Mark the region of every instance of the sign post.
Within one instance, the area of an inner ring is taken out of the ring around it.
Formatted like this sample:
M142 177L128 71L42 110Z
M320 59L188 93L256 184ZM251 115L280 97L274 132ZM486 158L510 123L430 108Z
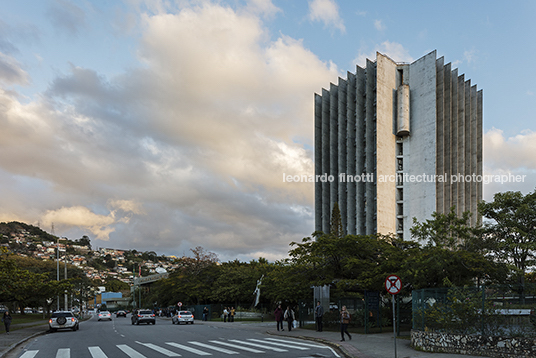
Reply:
M395 275L391 275L386 278L385 283L385 288L392 296L393 321L394 343L394 357L397 358L396 334L396 326L395 303L395 295L401 291L402 285L401 281L399 277Z

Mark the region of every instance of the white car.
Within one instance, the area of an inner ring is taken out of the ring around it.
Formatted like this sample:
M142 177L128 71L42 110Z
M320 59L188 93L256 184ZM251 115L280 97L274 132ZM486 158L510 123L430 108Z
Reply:
M108 311L100 311L98 315L98 321L105 320L110 320L111 322L112 318L111 313Z
M58 311L54 312L49 320L49 325L50 331L55 332L59 329L70 329L74 331L79 330L79 322L77 318L69 311Z
M188 311L179 311L177 314L172 317L172 324L179 324L183 323L187 324L189 323L194 324L194 316L192 312Z

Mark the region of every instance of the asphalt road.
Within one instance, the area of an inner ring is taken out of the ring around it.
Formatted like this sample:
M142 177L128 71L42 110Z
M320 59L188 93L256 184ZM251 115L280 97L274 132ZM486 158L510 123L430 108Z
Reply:
M262 327L230 323L226 325L215 325L208 322L197 322L192 325L173 325L169 319L157 318L156 325L131 325L130 315L125 318L115 318L111 321L97 321L96 317L81 323L79 331L59 331L34 338L21 350L8 358L67 358L71 357L82 358L113 358L130 357L134 358L181 357L194 357L203 356L224 357L231 355L239 355L243 357L287 358L324 357L340 357L333 349L319 343L287 337L276 337L266 334L266 329Z

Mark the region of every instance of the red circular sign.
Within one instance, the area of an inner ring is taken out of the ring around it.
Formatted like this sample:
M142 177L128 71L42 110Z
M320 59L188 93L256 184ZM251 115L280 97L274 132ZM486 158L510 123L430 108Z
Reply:
M182 302L178 302L177 304L178 306L182 306Z
M385 287L390 294L397 294L401 291L402 285L401 281L399 277L395 275L391 275L386 278L385 283Z

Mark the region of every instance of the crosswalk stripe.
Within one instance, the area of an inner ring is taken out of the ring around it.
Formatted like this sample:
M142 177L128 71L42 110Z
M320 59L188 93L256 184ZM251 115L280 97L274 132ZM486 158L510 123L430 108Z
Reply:
M68 348L61 348L57 350L56 358L70 358L70 349Z
M193 348L183 345L173 342L166 342L166 344L191 352L199 355L213 355L210 353L206 352Z
M268 342L267 342L264 340L252 339L248 339L248 341L251 341L263 343L269 343L278 346L288 347L289 348L301 350L309 350L309 348L296 346L291 346L290 344L286 343Z
M20 358L31 358L35 357L39 350L31 350L27 351L22 355L21 354Z
M266 338L266 340L281 342L283 343L290 344L305 346L317 348L327 348L324 346L316 344L306 343L294 341L285 340L281 339L273 338Z
M229 340L232 342L237 342L237 343L249 345L265 349L272 350L276 352L285 352L288 350L277 348L271 347L250 342L237 340Z
M237 349L243 350L254 353L266 353L263 351L257 350L252 348L239 346L238 345L220 341L212 340L209 342L231 347Z
M130 357L133 358L146 358L145 356L136 351L130 347L126 345L117 345L117 347Z
M204 343L193 341L191 341L187 343L193 344L206 348L218 351L219 352L229 354L239 354L241 353L237 352L222 348L213 346Z
M88 349L92 357L93 358L107 358L107 357L101 349L100 347L96 346L91 346L93 347L88 347Z
M137 343L152 349L169 357L180 357L181 355L177 353L156 345L149 343L144 343L136 341L136 343Z

